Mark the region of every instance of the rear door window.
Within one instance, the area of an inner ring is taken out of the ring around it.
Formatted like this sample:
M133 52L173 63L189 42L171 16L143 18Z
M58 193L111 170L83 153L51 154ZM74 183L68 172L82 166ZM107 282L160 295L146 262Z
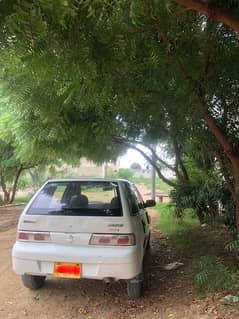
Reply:
M40 192L32 203L27 213L28 214L53 215L65 215L88 216L122 216L122 209L119 190L118 183L102 181L71 181L67 182L49 182Z
M141 195L135 185L132 184L131 187L132 191L134 194L135 195L138 206L140 209L144 208L144 202Z
M130 184L126 183L125 182L126 195L126 199L129 207L130 213L133 215L137 215L135 214L139 213L139 207L136 195Z

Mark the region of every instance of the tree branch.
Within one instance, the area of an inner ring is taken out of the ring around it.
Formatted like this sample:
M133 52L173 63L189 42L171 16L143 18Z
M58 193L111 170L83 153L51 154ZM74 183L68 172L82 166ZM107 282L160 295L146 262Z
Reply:
M126 139L118 137L113 137L113 141L116 143L123 144L135 150L141 154L155 169L160 179L162 180L168 185L175 188L176 186L177 185L163 175L161 171L157 166L155 162L146 154L140 149L138 148L134 145L126 140Z
M131 140L125 139L126 141L130 143L137 144L144 146L144 147L149 149L156 160L172 171L174 173L176 173L177 177L182 181L190 180L185 166L182 160L181 155L181 150L178 144L174 142L175 157L176 161L175 163L175 167L174 167L159 157L155 150L149 145L147 145L144 143L140 141L136 140ZM178 169L178 165L180 168L182 173L182 175Z
M174 0L178 3L190 9L194 10L203 14L209 17L213 20L219 22L220 22L228 26L235 31L239 33L239 22L237 18L233 16L230 12L224 9L222 9L213 4L211 2L209 6L209 1L204 1L204 2L196 0Z
M214 150L214 152L213 152L219 164L221 172L227 184L228 188L230 191L234 199L236 198L235 195L235 191L234 186L228 174L225 169L225 163L221 154L219 150Z
M146 144L140 141L134 140L133 141L125 139L130 143L137 144L144 146L144 147L149 149L154 156L156 160L175 173L176 173L176 171L175 167L174 167L159 157L155 150L150 145L146 145Z
M175 166L177 169L177 177L182 181L188 181L189 179L189 177L185 166L183 162L181 157L181 153L182 153L180 145L175 141L173 143L174 147L175 157ZM180 172L178 168L179 167L180 167L182 174Z
M236 149L231 145L227 138L226 134L222 131L220 127L218 127L216 123L214 118L212 116L209 111L208 112L204 106L204 103L201 96L194 89L193 93L197 102L198 108L202 116L207 123L210 130L217 140L222 146L225 152L228 156L230 159L234 156L238 156Z
M238 159L239 157L239 153L237 149L229 142L227 136L220 127L218 127L215 120L208 110L206 108L202 96L199 91L199 89L196 89L195 83L185 71L180 61L176 59L178 69L180 74L181 74L183 80L187 81L191 85L192 89L192 94L194 95L196 102L197 100L197 105L198 109L201 114L202 117L206 122L212 134L223 148L225 152L230 160L235 171L239 171L239 163ZM167 52L167 45L168 44L163 42L166 50ZM185 0L185 2L199 2L191 0L187 1ZM168 38L167 41L169 41Z

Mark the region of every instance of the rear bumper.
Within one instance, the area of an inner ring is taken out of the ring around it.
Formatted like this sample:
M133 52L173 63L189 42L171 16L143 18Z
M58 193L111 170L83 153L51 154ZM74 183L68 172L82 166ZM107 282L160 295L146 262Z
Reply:
M129 279L133 278L141 272L142 259L139 250L136 246L120 247L88 247L58 245L49 243L34 243L16 242L12 251L12 257L13 271L18 274L22 275L23 274L42 275L43 276L52 275L54 271L54 262L63 262L82 263L82 278L97 279L102 279L110 277L116 279Z

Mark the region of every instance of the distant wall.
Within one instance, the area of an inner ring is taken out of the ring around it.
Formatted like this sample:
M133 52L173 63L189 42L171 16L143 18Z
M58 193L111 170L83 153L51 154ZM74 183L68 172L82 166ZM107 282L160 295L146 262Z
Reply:
M80 165L76 167L72 167L67 165L65 165L68 175L72 175L71 176L76 178L85 177L96 177L100 178L101 177L105 177L107 171L118 171L119 167L119 162L113 163L105 163L101 165L98 165L93 162L86 159L81 159L80 161ZM63 169L62 167L61 170Z

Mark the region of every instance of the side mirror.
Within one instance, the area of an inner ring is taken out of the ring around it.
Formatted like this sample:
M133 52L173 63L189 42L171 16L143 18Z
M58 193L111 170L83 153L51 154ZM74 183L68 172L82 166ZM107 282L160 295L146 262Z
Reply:
M152 207L156 205L156 201L154 200L146 200L146 202L144 202L144 206L145 208L148 207Z

